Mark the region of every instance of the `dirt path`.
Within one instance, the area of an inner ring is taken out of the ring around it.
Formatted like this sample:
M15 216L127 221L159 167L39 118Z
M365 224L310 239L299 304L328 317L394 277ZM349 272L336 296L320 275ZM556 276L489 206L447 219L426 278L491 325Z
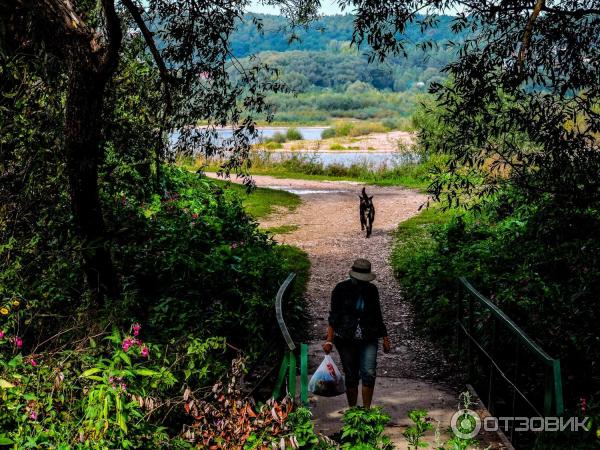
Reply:
M434 420L439 421L443 440L451 438L447 430L458 403L458 393L443 381L448 374L448 368L439 351L428 341L415 334L410 306L402 298L400 287L392 272L389 261L394 231L398 223L415 215L426 197L416 191L398 187L367 186L368 195L373 195L376 212L372 238L366 239L360 228L357 196L363 186L359 183L338 181L330 182L282 179L266 176L253 176L258 186L285 190L301 195L303 202L295 211L275 214L261 221L261 226L267 228L285 225L298 225L292 233L274 236L278 242L298 246L307 252L311 261L311 274L306 295L311 317L310 332L310 373L317 367L323 356L320 346L325 336L331 291L336 283L347 278L349 269L354 259L361 257L369 259L377 276L375 283L379 289L383 313L392 343L392 351L386 355L380 350L378 357L378 376L373 404L382 406L393 417L387 432L400 450L408 447L400 432L408 425L407 412L412 409L421 408L427 409ZM339 430L341 414L346 405L344 396L329 399L320 397L310 398L317 430L329 435ZM337 353L332 355L338 363Z

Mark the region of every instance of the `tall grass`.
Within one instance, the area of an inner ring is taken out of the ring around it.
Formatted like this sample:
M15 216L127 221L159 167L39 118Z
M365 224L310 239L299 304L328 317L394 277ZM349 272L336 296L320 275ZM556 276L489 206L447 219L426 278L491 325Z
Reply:
M270 175L283 178L322 179L332 179L356 181L381 185L399 185L416 188L424 189L429 185L431 177L430 171L433 166L444 164L446 157L442 155L435 155L427 158L423 158L418 162L402 159L407 157L406 153L399 153L396 161L390 164L375 164L366 159L347 165L336 163L326 165L319 158L318 153L308 154L304 153L282 154L274 154L270 152L254 152L248 162L246 168L252 174ZM216 166L211 167L215 170Z

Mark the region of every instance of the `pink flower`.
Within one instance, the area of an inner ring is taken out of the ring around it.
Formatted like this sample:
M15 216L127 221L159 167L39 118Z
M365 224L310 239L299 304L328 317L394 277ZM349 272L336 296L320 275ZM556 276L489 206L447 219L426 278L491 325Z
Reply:
M2 330L0 330L0 339L3 339L5 335L4 331Z
M15 337L15 344L17 348L22 348L23 342L22 338L18 337Z
M134 336L138 336L141 329L141 325L139 323L135 323L132 325L132 329Z
M38 364L35 359L31 358L33 359L29 359L31 360L29 361L32 367L36 367Z
M37 420L38 419L38 415L37 411L33 410L32 410L29 415L29 418L33 420Z
M127 387L128 386L124 383L121 383L120 386L121 390L125 391Z
M126 353L132 345L133 343L131 339L129 338L127 338L123 341L122 346L123 349Z
M149 351L148 347L144 346L141 349L141 356L145 358L147 358L149 355Z

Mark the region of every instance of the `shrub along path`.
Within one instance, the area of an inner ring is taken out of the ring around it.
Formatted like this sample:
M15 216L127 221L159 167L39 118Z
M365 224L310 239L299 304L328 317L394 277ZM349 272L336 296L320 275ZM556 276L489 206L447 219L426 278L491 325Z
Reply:
M422 408L428 410L430 417L439 422L443 440L451 437L447 431L458 404L458 392L447 382L449 370L441 354L429 341L415 334L410 306L403 300L400 289L388 262L393 240L392 234L398 223L417 214L419 206L427 199L424 195L416 191L400 187L367 186L368 195L373 195L376 212L372 238L366 239L360 228L357 197L363 185L355 182L282 179L266 176L254 176L257 186L286 190L300 195L304 202L294 210L273 214L259 220L264 228L289 230L288 234L275 234L277 242L298 246L308 253L311 261L311 274L306 294L311 317L310 332L310 368L313 373L324 355L320 347L325 336L331 291L336 283L347 278L349 268L355 258L362 257L369 259L377 276L375 283L379 288L383 314L392 343L392 352L386 355L380 350L378 357L378 377L373 404L382 406L393 417L386 432L400 449L407 447L401 433L408 424L407 413L410 409ZM317 430L329 435L339 431L341 413L346 404L344 396L328 399L318 397L310 398ZM335 350L332 355L337 363L339 359ZM431 435L427 441L434 442Z

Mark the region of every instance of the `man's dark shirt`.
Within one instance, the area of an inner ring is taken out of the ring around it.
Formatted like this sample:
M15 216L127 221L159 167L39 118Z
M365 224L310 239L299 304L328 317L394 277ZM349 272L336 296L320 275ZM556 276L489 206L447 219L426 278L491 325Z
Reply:
M329 324L334 330L336 338L347 339L355 339L356 327L360 324L362 339L369 340L387 336L387 331L382 316L378 290L376 286L368 282L357 282L349 279L337 284L332 293L329 317ZM358 300L362 296L364 302Z

